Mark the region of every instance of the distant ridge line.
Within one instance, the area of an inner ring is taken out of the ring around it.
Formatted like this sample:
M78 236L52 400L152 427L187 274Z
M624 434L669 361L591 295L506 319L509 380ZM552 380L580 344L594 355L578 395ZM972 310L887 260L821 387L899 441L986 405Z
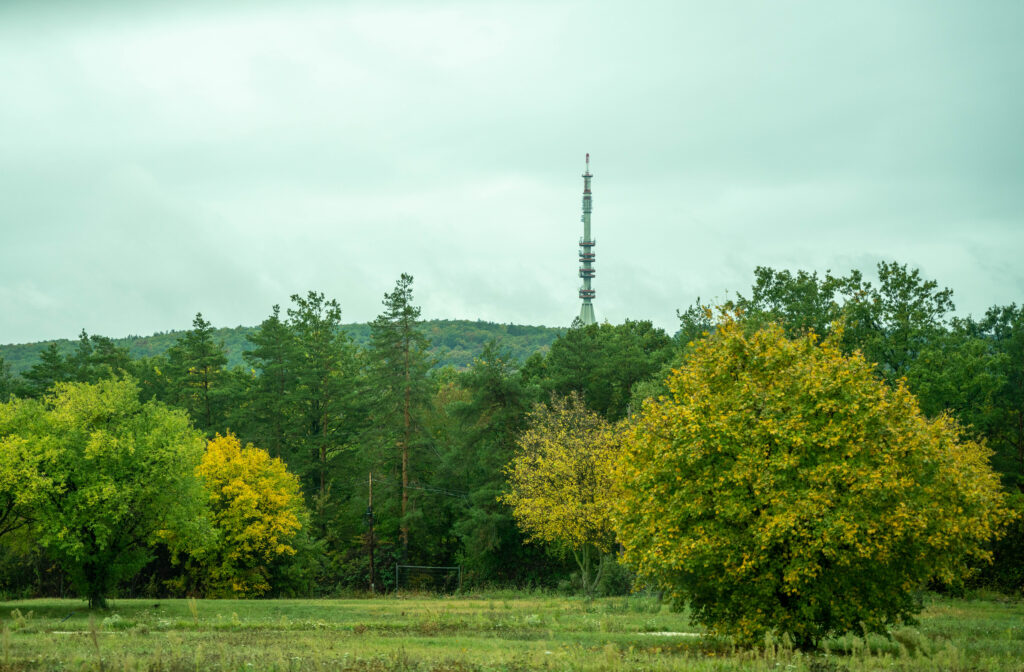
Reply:
M489 340L497 340L516 360L523 361L534 352L545 351L557 336L565 332L568 327L549 327L541 325L522 325L491 322L480 320L434 319L422 321L422 329L432 343L431 353L438 361L438 366L468 367ZM0 355L11 367L11 371L16 375L28 370L38 360L39 354L54 342L63 356L69 355L77 346L77 339L52 339L38 342L0 345ZM111 339L116 345L127 348L132 359L154 356L165 353L188 329L183 329L138 336L133 335ZM215 338L224 342L228 357L228 368L245 364L241 355L252 347L245 337L257 330L259 326L216 327ZM349 323L342 326L355 344L365 347L370 340L370 323Z

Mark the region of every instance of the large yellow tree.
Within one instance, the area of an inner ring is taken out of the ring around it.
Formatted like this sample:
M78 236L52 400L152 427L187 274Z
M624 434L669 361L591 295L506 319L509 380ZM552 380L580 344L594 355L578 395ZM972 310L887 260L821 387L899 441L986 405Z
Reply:
M918 608L913 595L930 581L956 582L972 561L988 557L986 546L1009 516L997 478L988 465L986 448L963 438L956 424L946 416L928 420L902 382L893 387L880 382L860 353L845 357L831 342L819 343L813 334L790 341L776 325L747 335L740 324L727 315L712 335L698 344L667 382L670 396L646 403L635 431L627 439L621 463L624 479L617 523L625 561L644 578L663 587L677 603L690 602L697 618L716 631L754 642L769 631L788 634L799 646L812 647L824 637L861 628L881 632L891 623L911 619Z
M207 589L211 594L221 596L255 596L264 594L271 589L269 578L272 564L295 554L298 534L309 521L297 477L288 472L283 462L251 444L243 447L235 435L229 434L209 441L205 454L197 470L205 485L213 524L218 533L217 543L199 558L206 575Z
M564 397L554 397L550 405L537 404L528 416L528 427L518 438L516 455L505 471L508 477L508 489L500 499L511 507L517 523L530 539L547 543L571 552L580 570L584 592L592 593L600 581L606 565L606 555L612 548L615 538L611 517L612 501L616 482L614 471L619 444L610 424L588 408L577 392Z

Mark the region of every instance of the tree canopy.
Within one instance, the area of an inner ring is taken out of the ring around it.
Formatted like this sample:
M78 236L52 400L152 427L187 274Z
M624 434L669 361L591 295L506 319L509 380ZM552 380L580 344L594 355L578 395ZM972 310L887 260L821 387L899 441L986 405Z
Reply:
M716 631L754 642L770 631L788 634L800 646L811 646L826 636L862 628L882 632L888 624L912 618L917 609L913 594L931 580L952 583L964 577L972 560L990 557L987 546L1010 516L997 478L987 463L989 451L963 436L955 421L944 415L928 420L902 381L893 388L874 377L873 366L858 353L845 356L834 339L820 344L812 332L789 341L780 325L770 325L749 335L733 317L726 316L712 335L698 344L668 380L670 395L647 403L634 433L627 439L621 466L625 477L618 509L618 531L625 561L645 580L664 588L677 603L689 601L697 618Z
M300 534L309 523L297 477L288 472L283 462L251 444L243 447L235 435L222 436L218 434L210 441L196 473L202 478L213 526L217 533L217 540L199 554L208 584L207 594L227 597L263 595L271 589L270 576L272 565L281 558L295 555Z
M33 539L56 556L91 606L101 606L118 581L138 571L151 556L150 548L160 542L181 549L202 545L208 530L200 481L193 474L203 454L203 442L184 413L155 402L140 403L135 383L110 379L95 383L58 383L42 401L9 402L8 406L30 405L2 413L7 419L0 439L5 450L27 449L32 458L19 460L42 490L42 496L29 501Z
M199 554L181 563L165 542L140 541L138 557L153 559L135 574L136 561L118 572L117 594L158 597L190 591L229 594L227 575L234 572L248 594L283 595L299 590L326 594L371 584L370 553L374 556L373 585L391 586L394 563L463 566L467 585L572 585L581 559L590 586L605 554L590 543L571 552L563 537L544 539L517 525L511 504L497 497L511 488L504 467L539 429L534 403L578 394L579 407L619 437L636 420L646 399L671 398L672 373L720 330L712 311L698 300L679 313L680 329L671 336L644 319L560 329L449 320L422 321L413 297L411 276L403 274L385 295L381 315L371 324L342 324L341 303L316 291L293 295L288 306L275 307L259 327L215 327L198 313L191 330L117 339L83 333L75 339L0 348L0 403L15 398L0 412L0 594L60 595L69 586L71 561L56 542L44 547L37 521L65 487L83 487L94 460L68 478L56 466L69 460L62 426L55 425L51 400L69 383L103 384L130 376L135 381L139 408L154 399L164 415L179 408L177 424L263 448L297 477L308 500L310 519L290 545L297 551L225 564L196 544L184 545ZM843 274L758 267L751 288L728 302L743 313L743 332L750 338L761 328L777 328L796 343L812 332L824 335L814 346L850 358L861 357L875 382L914 395L924 418L955 417L962 446L972 439L994 450L991 460L1006 493L1024 492L1024 310L1015 305L992 307L984 316L953 315L952 291L916 269L886 261L872 278L855 270ZM988 545L996 561L989 568L980 553L972 583L1018 592L1024 580L1020 518L1014 531ZM612 563L599 592L628 591L633 575ZM254 507L252 525L272 525L272 508ZM570 439L568 446L593 451L605 445ZM373 534L367 524L372 472ZM214 565L223 568L216 582L211 576ZM115 425L135 417L127 410Z
M615 539L611 516L612 502L618 489L615 466L618 455L618 441L612 426L600 416L587 408L579 394L572 393L565 397L554 397L549 405L539 404L530 412L526 429L519 437L517 453L507 467L508 489L501 499L512 508L513 516L530 539L549 543L570 551L578 564L584 590L591 594L600 580L604 554L610 551ZM596 561L597 572L592 571Z

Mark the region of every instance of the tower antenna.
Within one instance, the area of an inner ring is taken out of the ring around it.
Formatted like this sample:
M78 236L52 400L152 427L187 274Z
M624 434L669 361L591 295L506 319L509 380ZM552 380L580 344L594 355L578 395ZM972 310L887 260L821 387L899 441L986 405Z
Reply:
M587 153L585 173L583 174L584 184L582 207L583 236L579 242L579 260L581 264L578 275L583 279L583 285L579 291L579 296L582 300L579 318L583 325L596 324L596 318L592 302L596 295L596 291L590 286L596 272L593 266L596 256L594 252L596 241L591 236L591 217L592 205L591 182L592 175L589 166L589 153Z

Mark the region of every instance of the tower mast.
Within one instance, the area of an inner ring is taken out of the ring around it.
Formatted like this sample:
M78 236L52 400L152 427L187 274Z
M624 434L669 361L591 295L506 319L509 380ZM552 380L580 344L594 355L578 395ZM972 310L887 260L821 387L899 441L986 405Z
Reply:
M579 316L580 321L585 325L596 324L596 318L592 301L596 297L596 292L591 286L591 282L596 272L593 266L596 256L594 252L595 241L591 236L591 214L592 208L591 181L592 175L589 168L589 153L586 153L586 169L583 175L584 181L582 208L583 235L579 243L579 259L581 263L579 270L579 275L583 280L583 285L579 291L579 297L583 300Z

